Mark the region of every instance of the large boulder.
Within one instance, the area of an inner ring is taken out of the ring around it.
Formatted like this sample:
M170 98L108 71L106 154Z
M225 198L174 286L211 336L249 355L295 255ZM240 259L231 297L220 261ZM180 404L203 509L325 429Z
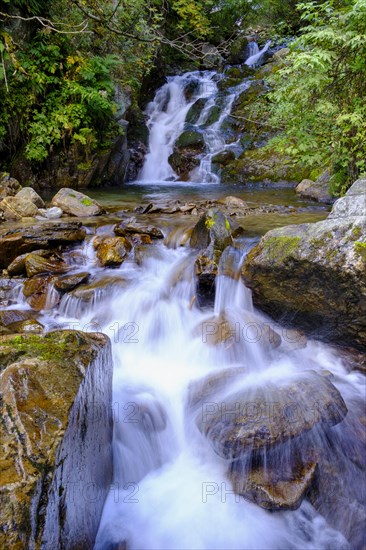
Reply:
M52 205L61 208L62 211L73 216L86 217L100 215L103 211L102 207L93 199L84 194L69 188L63 188L52 198Z
M38 208L34 203L27 199L17 195L15 196L10 196L3 199L0 203L0 210L2 210L5 220L19 220L25 217L35 217L38 213Z
M1 365L2 411L0 456L1 462L1 510L0 547L5 548L93 548L104 502L112 479L112 418L111 409L112 387L112 362L108 338L101 334L89 334L73 331L52 332L44 337L33 334L3 337L0 346Z
M32 187L23 187L16 195L16 197L26 199L30 201L38 207L36 208L44 208L45 204L43 200L38 194Z
M259 243L248 255L243 265L242 274L245 282L252 290L255 304L275 318L307 330L315 337L363 349L366 345L366 318L364 314L366 305L366 179L361 179L354 183L344 197L337 200L328 218L322 222L288 226L268 232Z
M318 425L334 426L343 420L347 413L347 408L340 393L327 377L321 376L313 370L287 378L282 381L268 382L264 387L248 387L232 392L226 387L226 393L213 394L209 397L204 387L201 392L205 397L200 411L196 418L197 426L202 433L207 436L215 452L224 459L231 460L262 451L267 451L280 444L303 435Z
M6 268L16 258L22 254L39 249L52 249L58 246L70 245L84 240L86 235L85 230L80 222L76 221L74 222L48 222L33 224L25 226L17 226L10 229L0 229L0 268Z

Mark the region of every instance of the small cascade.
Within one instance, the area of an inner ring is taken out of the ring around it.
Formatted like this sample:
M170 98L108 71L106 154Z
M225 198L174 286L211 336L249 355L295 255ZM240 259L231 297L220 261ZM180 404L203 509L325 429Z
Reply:
M254 42L252 42L247 46L251 46L249 48L249 56L245 62L245 64L251 67L256 67L260 65L261 59L264 54L269 48L271 44L271 40L269 40L261 50L258 49L258 45Z

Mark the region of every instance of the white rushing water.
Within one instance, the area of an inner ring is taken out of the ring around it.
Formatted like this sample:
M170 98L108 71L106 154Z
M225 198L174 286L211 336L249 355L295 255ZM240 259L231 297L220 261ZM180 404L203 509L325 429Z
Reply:
M190 384L210 374L238 366L243 367L240 387L265 387L274 381L279 384L300 373L331 371L347 405L361 400L364 390L362 375L347 372L339 358L325 345L311 340L303 350L287 348L286 332L276 325L284 344L276 350L269 349L253 328L271 322L253 307L251 293L238 277L228 277L220 265L214 308L200 311L193 301L195 292L192 251L188 248L169 249L164 243L153 246L138 265L131 259L117 269L103 269L97 266L93 252L87 247L72 255L77 270L81 264L97 278L113 277L114 284L88 302L65 295L58 308L43 313L41 320L49 329L57 327L106 332L111 337L114 359L113 411L114 415L114 481L105 506L94 550L110 550L125 547L129 550L249 550L348 550L352 549L342 534L332 528L306 499L298 510L271 513L233 493L227 474L228 463L214 452L208 440L199 431L196 424L197 411L187 406L191 393ZM342 441L347 439L347 425L343 422L320 439L336 457L338 452L343 470L358 488L357 468L342 446ZM221 345L211 345L210 338L220 329L219 316L232 320L236 333ZM230 252L232 271L239 270L244 253L232 248Z
M98 278L112 277L115 282L107 292L97 294L90 303L65 295L58 308L44 313L40 320L49 328L68 327L91 331L100 330L108 334L112 341L114 360L113 410L114 414L114 482L105 506L94 550L110 550L126 546L128 550L209 550L213 549L348 550L352 548L341 533L330 526L306 499L298 510L270 513L234 494L227 473L228 463L216 454L208 441L199 431L196 424L197 411L187 406L191 384L207 375L238 366L244 370L240 383L242 387L264 387L276 380L280 384L301 372L330 371L347 404L361 398L364 388L361 374L347 372L342 363L326 345L309 341L306 348L289 351L284 344L277 350L269 350L254 328L270 321L253 308L250 292L237 277L229 278L221 268L216 287L216 299L213 309L200 310L192 300L195 293L192 251L187 248L169 249L163 244L156 244L138 265L132 260L113 270L98 268L91 253L84 255L85 268ZM212 345L210 338L219 328L220 315L230 320L236 328L233 337L222 344ZM334 429L334 441L324 438L324 445L341 447L343 422ZM357 480L357 469L343 452L341 467ZM233 249L232 269L239 269L244 254ZM287 332L276 326L285 344Z
M271 44L271 40L270 39L260 51L259 49L255 42L250 43L249 45L256 45L249 50L250 55L245 62L245 64L251 67L255 67L259 65L262 57L264 54L269 48Z
M206 99L206 102L195 124L189 124L189 129L197 130L202 134L205 144L205 152L197 155L200 161L199 166L190 173L190 181L202 183L220 183L220 176L212 170L212 158L215 154L228 148L220 130L223 123L230 113L235 98L250 86L250 81L246 79L240 84L223 93L218 89L217 80L221 77L214 71L199 71L168 78L167 83L158 90L153 101L147 107L149 135L149 151L145 158L143 167L139 176L139 181L153 182L170 181L178 180L177 176L169 162L169 157L173 152L175 143L186 127L186 117L191 107L199 100ZM211 123L209 118L214 108L220 109L215 120Z

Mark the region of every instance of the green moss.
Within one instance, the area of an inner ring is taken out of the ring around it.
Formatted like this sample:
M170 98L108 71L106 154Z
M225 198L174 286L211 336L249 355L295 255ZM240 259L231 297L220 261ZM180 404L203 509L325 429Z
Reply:
M81 201L81 205L82 204L86 206L91 206L93 203L91 199L87 198L83 198Z
M27 357L36 357L41 360L64 363L66 356L70 354L74 356L79 350L82 340L77 331L64 331L60 332L50 333L45 336L35 335L18 335L13 338L7 339L2 342L1 347L5 355L9 351L12 355Z
M360 256L361 256L362 260L366 262L366 244L365 242L357 241L354 244L354 248L356 253Z
M352 230L352 237L355 241L356 240L362 235L362 230L360 226L355 226Z
M294 237L280 236L278 237L271 237L266 240L265 244L265 248L266 254L271 261L275 262L282 262L290 256L298 247L301 237Z

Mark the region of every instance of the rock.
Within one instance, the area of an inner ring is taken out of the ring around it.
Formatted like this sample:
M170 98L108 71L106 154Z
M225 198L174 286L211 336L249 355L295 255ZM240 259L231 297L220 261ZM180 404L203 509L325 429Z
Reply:
M347 413L347 408L339 392L327 378L319 375L312 370L303 374L295 375L280 382L272 383L268 382L264 387L248 387L233 394L210 396L210 403L203 403L202 411L196 416L196 423L201 432L207 436L214 450L220 457L232 460L251 453L270 449L279 444L304 434L318 425L334 426L343 420Z
M181 181L189 181L190 173L199 166L200 162L197 156L197 152L193 150L189 151L185 150L184 153L178 151L174 151L169 157L168 160L175 173L178 175Z
M201 149L205 146L204 138L202 133L196 130L185 130L179 137L175 145L177 149L193 148L197 149Z
M246 202L239 198L234 196L227 196L225 197L217 200L217 204L222 204L230 210L244 210L248 209L248 206Z
M9 173L3 172L0 176L0 200L1 200L7 197L16 195L22 188L20 184L17 179L10 177Z
M250 470L244 474L234 467L230 472L229 477L232 483L235 493L256 504L265 509L273 511L282 510L294 510L299 507L306 493L314 480L317 464L311 463L305 465L296 463L285 471L261 466L253 466Z
M23 286L23 293L26 298L26 300L30 307L36 311L47 310L51 309L57 305L60 301L61 297L58 291L54 287L54 277L50 276L38 276L26 280Z
M221 165L222 166L226 166L230 161L235 160L235 155L233 151L228 149L229 150L224 150L217 153L212 157L212 163Z
M278 50L273 54L273 61L277 62L280 60L282 60L290 54L290 49L286 47Z
M0 310L0 325L6 326L6 327L11 325L17 323L33 319L34 315L35 315L33 311L25 310Z
M227 61L230 64L234 64L234 65L243 63L245 58L245 52L248 44L248 40L246 36L240 35L230 43L229 51L229 55Z
M91 275L87 272L80 272L82 273L77 273L60 277L55 280L54 285L56 289L60 291L67 292L75 288L81 284L89 282L88 281Z
M32 187L23 187L16 195L16 197L20 198L25 199L33 203L38 208L44 208L45 206L44 201Z
M52 208L45 209L41 209L40 212L42 216L48 219L56 219L60 218L63 214L63 211L58 207L50 207Z
M119 266L125 259L132 248L131 243L126 238L121 236L113 237L106 236L104 237L97 237L94 241L94 246L97 251L97 256L101 264L102 265L112 267Z
M214 68L219 70L223 66L224 62L223 58L216 47L210 44L203 44L201 48L202 55L201 62L201 69L210 69Z
M199 98L190 108L186 116L185 121L186 124L190 124L192 125L196 124L201 114L201 113L207 102L207 98Z
M84 194L69 188L63 188L52 198L52 205L60 208L64 212L73 216L86 217L99 215L103 213L103 209L95 200L90 198Z
M60 245L65 245L74 244L84 240L86 233L80 222L43 222L26 226L17 226L10 229L0 229L0 268L6 268L16 258L24 253L33 251L39 249L52 249Z
M134 235L147 235L153 239L163 239L164 237L163 232L158 228L153 226L141 224L135 221L126 223L125 222L121 222L115 226L113 231L117 236Z
M67 296L81 301L85 303L88 303L95 299L109 295L114 287L124 286L126 282L124 278L120 277L105 276L103 278L85 285L81 285L76 288L70 292Z
M196 287L198 304L201 306L212 305L214 301L215 293L215 279L218 272L218 267L221 256L226 247L233 243L233 238L243 231L237 224L227 217L219 210L210 209L203 215L193 229L190 239L190 247L202 250L195 262L195 274L197 278Z
M57 331L44 336L24 335L3 338L0 344L0 355L5 358L1 381L3 400L0 457L2 469L1 484L2 500L0 542L1 548L60 548L66 546L73 548L93 548L103 507L112 479L112 361L108 339L102 334L89 334L73 331Z
M300 195L301 197L313 199L319 202L324 203L330 204L334 202L329 192L329 180L321 184L318 180L315 182L308 179L304 179L297 185L296 189L296 193Z
M25 256L24 263L27 276L30 277L43 273L66 273L70 268L62 259L59 255L50 252L41 254L32 252Z
M365 350L366 342L366 319L364 313L366 305L366 222L365 218L366 198L366 179L359 179L349 190L346 195L336 201L328 218L321 222L285 227L268 232L254 249L248 255L244 263L242 273L245 283L252 289L254 303L275 318L299 327L308 332L314 337L328 341L342 342L343 346L353 346Z
M187 396L187 404L189 409L195 410L198 406L202 407L206 402L210 402L215 395L224 391L224 389L229 388L231 384L241 379L247 373L247 369L243 367L229 367L212 373L201 379L191 382L188 387ZM199 332L204 340L205 330L203 333ZM197 330L196 328L193 335L197 335ZM198 330L202 330L200 326Z
M38 213L38 208L31 201L21 197L15 196L10 196L3 199L0 203L0 208L3 212L5 220L19 220L26 217L35 217Z
M8 326L9 330L13 333L30 333L43 334L44 327L41 323L34 319L29 319L27 320L20 321L13 323Z

